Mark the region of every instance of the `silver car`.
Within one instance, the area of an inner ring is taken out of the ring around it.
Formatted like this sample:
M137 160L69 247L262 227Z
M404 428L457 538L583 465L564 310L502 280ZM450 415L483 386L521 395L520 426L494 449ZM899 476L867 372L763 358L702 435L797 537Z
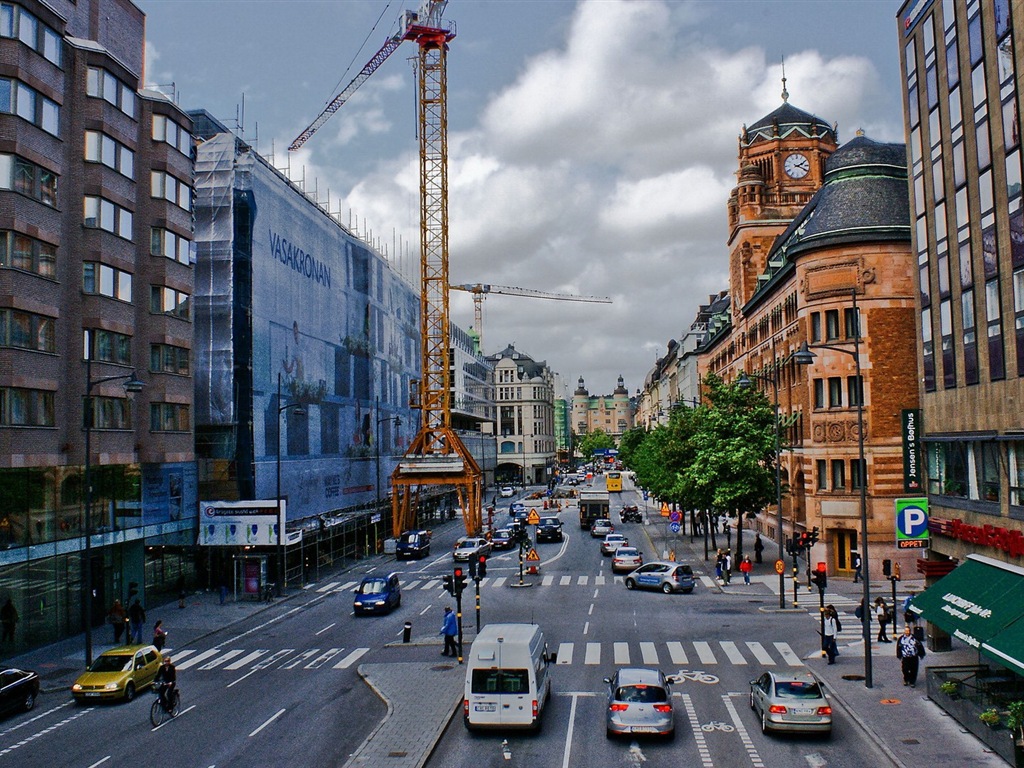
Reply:
M595 538L601 538L614 531L614 527L612 524L610 519L604 518L600 518L595 520L591 526L590 531L591 536Z
M643 734L660 735L669 739L674 738L675 728L670 686L665 676L658 670L642 668L622 668L611 678L604 678L609 687L606 717L606 736L610 739L623 734Z
M478 555L489 555L491 551L491 545L485 538L479 537L466 537L458 540L453 551L453 561L467 561L471 558Z
M810 672L778 673L766 672L750 683L750 708L760 715L761 732L775 731L832 733L832 708L817 679Z
M600 546L602 555L607 556L611 556L619 547L628 546L628 541L624 535L617 533L608 533L603 539Z
M675 592L692 593L695 586L694 575L691 566L670 562L656 561L641 566L625 576L624 582L627 589L632 590L639 588L644 589L658 589L667 595Z
M640 551L634 547L622 546L615 550L612 559L611 568L613 572L632 571L643 564L643 557Z

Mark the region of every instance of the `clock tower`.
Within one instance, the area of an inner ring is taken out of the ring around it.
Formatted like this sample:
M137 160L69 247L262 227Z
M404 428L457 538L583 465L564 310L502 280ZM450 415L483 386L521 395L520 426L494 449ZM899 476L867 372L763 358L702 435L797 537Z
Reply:
M836 127L791 105L783 76L782 105L744 130L739 138L738 182L729 199L730 291L734 316L738 314L757 290L759 276L767 270L766 258L774 241L800 212L823 183L825 160L838 147Z

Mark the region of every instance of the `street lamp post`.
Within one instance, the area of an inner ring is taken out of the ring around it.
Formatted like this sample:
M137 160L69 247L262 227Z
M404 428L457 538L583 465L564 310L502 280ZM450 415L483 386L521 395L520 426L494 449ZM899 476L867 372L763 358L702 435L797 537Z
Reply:
M380 502L380 425L385 422L394 422L396 427L401 425L401 419L398 415L381 417L379 397L377 397L375 403L375 414L376 424L375 447L376 479L375 488L375 507L379 512Z
M145 384L138 379L134 369L130 374L108 376L93 380L91 374L91 348L86 359L86 386L84 402L84 434L85 536L83 574L82 616L85 629L85 659L87 668L92 665L92 612L93 592L91 554L92 520L91 435L94 417L92 391L94 387L100 384L113 381L124 380L123 388L129 397L141 391Z
M293 409L293 413L297 416L304 416L306 412L300 403L288 403L281 406L281 373L278 371L277 384L277 435L276 468L276 512L278 523L278 594L283 595L287 585L287 580L285 562L285 522L281 517L281 434L280 415L289 409Z
M867 471L864 438L864 390L861 376L860 349L861 331L856 289L851 289L854 320L853 350L825 344L808 345L806 340L793 356L795 363L803 365L810 365L816 357L810 348L820 348L851 355L855 364L855 378L857 390L857 408L860 512L861 555L863 575L862 595L864 604L862 622L862 630L864 642L864 667L865 687L873 688L872 661L872 649L870 623L871 603L867 507L866 491L867 487Z
M774 399L774 440L775 462L775 483L777 514L777 524L776 537L778 549L778 561L784 561L784 551L783 516L781 482L781 449L780 426L779 379L779 365L776 356L776 346L775 339L773 335L771 340L772 356L772 377L767 377L762 375L741 373L737 383L740 387L745 389L751 387L750 378L768 381L772 384ZM785 609L785 571L777 567L779 578L779 609Z

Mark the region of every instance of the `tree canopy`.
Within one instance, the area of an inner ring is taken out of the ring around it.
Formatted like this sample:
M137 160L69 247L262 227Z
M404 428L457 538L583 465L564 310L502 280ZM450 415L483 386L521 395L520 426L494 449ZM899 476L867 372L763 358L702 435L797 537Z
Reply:
M588 433L580 438L577 444L577 449L583 457L585 461L591 460L597 450L614 448L615 444L614 437L599 428Z

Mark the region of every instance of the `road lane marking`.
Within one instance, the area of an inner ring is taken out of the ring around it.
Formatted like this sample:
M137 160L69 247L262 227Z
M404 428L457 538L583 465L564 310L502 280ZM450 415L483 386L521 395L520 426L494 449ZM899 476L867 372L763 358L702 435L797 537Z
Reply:
M753 654L758 663L762 665L766 665L774 666L775 662L771 655L768 653L760 642L752 641L748 641L747 645Z
M332 590L342 582L338 581L336 582L331 582L324 586L317 589L316 592L319 593L323 593L328 592Z
M343 650L343 648L331 648L326 651L304 667L306 669L317 669Z
M700 661L703 664L717 664L718 662L712 651L708 642L700 641L694 641L693 645Z
M253 668L242 676L226 686L226 688L230 688L246 679L250 676L254 674L258 671L260 671L259 668Z
M745 694L737 693L722 694L723 702L728 712L736 731L739 735L750 760L754 768L764 768L764 763L753 743L747 730L736 709L731 697L736 696L743 697Z
M427 590L436 589L441 583L441 581L437 579L431 579L426 581L422 587L419 588L422 590Z
M747 662L745 658L740 652L734 642L730 641L721 641L720 644L723 650L731 663L735 665L747 665Z
M597 586L604 586L606 581L606 577L602 574L595 576L594 584Z
M652 642L640 642L641 657L644 664L657 666L659 663L659 659L655 644Z
M432 605L429 605L422 610L421 610L420 614L421 616L425 614L432 609Z
M245 656L225 667L225 669L232 670L240 669L250 663L269 652L269 649L259 649L249 653Z
M38 738L47 734L93 711L95 707L89 707L71 715L63 720L56 723L28 736L23 739L0 751L0 756L7 754L27 745Z
M88 768L96 768L110 760L112 756L110 755L105 757L89 766Z
M290 670L306 661L320 652L320 648L313 648L300 653L287 663L282 665L280 669Z
M358 648L347 655L341 660L333 666L333 669L344 669L349 667L356 661L370 650L369 648Z
M200 666L199 669L204 671L213 669L222 664L243 653L244 651L240 649L235 650L231 650L207 663Z
M330 629L336 625L336 623L331 623L331 624L327 626L321 630L316 633L315 632L315 636L320 636L318 635L322 634Z
M175 665L177 669L182 670L187 669L211 657L221 653L221 649L215 648L203 652L191 657L186 661L182 663L175 661Z
M504 585L507 581L507 577L501 576L503 577L498 577L494 580L493 585L495 587L500 587Z
M541 581L542 586L551 586L553 582L554 576L552 575L547 575L543 577L542 582Z
M188 649L184 650L174 650L174 659L179 660L184 658L190 656L196 652L196 649ZM179 662L176 662L176 666Z
M601 648L601 643L588 642L586 648L584 663L588 665L596 665L600 664Z
M572 698L566 737L562 768L569 768L570 763L571 748L577 704L577 696L575 693Z
M670 641L666 643L673 665L677 665L688 666L689 662L686 654L681 642L675 641Z
M583 633L585 635L587 635L589 631L589 623L591 622L587 621L589 622L585 622Z
M691 696L687 693L683 693L679 695L683 702L698 751L701 761L703 768L713 768L713 763L704 733L699 722Z
M589 605L588 616L593 614L594 609L596 604L592 603Z
M286 648L275 652L270 656L257 663L254 667L254 669L264 669L293 653L296 649Z
M590 578L586 575L582 575L578 577L577 584L580 586L587 586Z
M264 729L271 724L277 719L287 710L281 709L274 715L253 731L249 735L250 738L256 735Z
M4 736L26 726L59 710L75 704L75 701L72 699L43 712L39 712L33 717L14 726L0 733L0 736Z
M349 590L357 585L357 581L350 581L345 583L338 587L336 591L340 592Z
M572 664L574 648L574 643L570 642L561 642L558 648L557 655L558 657L557 664L562 665L567 665Z
M799 657L786 642L775 642L774 645L780 654L789 666L805 666L804 662Z
M615 664L624 665L628 665L630 661L629 644L625 642L613 642L613 656Z
M559 582L560 586L565 586L571 584L572 576L566 575L561 577Z
M178 719L191 710L196 708L197 705L193 704L184 710L181 711L176 715L164 721L159 725L152 728L150 732L155 732L169 723L174 719Z
M422 580L417 579L412 581L405 585L405 590L413 590L422 583Z

